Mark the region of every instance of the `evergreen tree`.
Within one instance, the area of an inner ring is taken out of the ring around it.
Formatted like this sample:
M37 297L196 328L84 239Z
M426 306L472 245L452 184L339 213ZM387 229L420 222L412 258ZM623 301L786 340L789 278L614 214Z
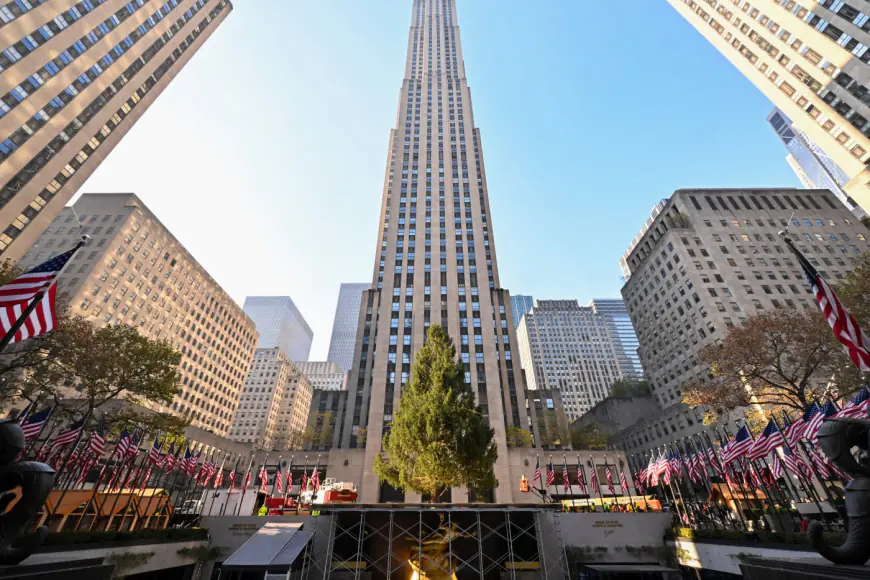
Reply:
M478 491L494 488L496 483L493 470L497 455L493 430L475 402L475 396L469 385L465 383L462 365L457 362L454 344L441 326L432 325L426 343L416 356L410 383L403 389L398 411L384 440L385 457L377 456L374 468L380 479L399 489L411 490L429 497L434 503L447 488L459 486Z

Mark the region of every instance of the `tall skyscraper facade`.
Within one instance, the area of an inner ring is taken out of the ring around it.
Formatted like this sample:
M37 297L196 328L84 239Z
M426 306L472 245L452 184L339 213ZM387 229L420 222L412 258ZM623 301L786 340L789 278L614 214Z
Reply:
M181 392L169 406L149 404L154 410L189 416L192 424L222 436L228 435L256 347L258 335L253 322L148 208L134 194L84 194L53 221L18 264L23 268L29 268L73 247L82 234L91 235L90 241L72 260L59 282L60 291L68 296L71 314L83 316L97 325L122 324L134 326L148 338L169 340L182 356L180 367Z
M229 0L168 0L164 2L140 0L20 0L0 6L0 35L4 40L0 52L0 255L16 260L21 257L150 105L233 9Z
M849 181L841 188L867 211L870 206L870 117L870 19L861 0L818 0L704 0L667 0L671 5L754 84L847 174Z
M624 378L611 328L612 322L607 316L596 312L591 307L581 307L576 300L537 300L530 311L521 319L518 331L519 350L529 390L560 390L566 414L571 420L576 419L601 400L609 395L612 382Z
M514 327L518 328L523 315L529 312L532 308L534 304L534 298L529 295L511 295L511 301Z
M333 361L307 361L295 363L300 372L307 377L314 389L334 391L346 390L346 385L347 373L343 370Z
M643 370L638 353L639 343L623 299L593 299L588 305L594 312L605 317L611 337L611 341L617 354L617 360L624 378L637 380L643 378Z
M293 361L307 361L313 340L313 332L292 300L289 296L253 296L245 298L244 309L254 322L260 335L258 348L264 349L279 348Z
M507 425L526 426L527 421L509 293L500 287L480 134L475 127L460 41L454 0L414 0L404 79L400 95L397 124L390 134L381 216L371 286L365 293L361 307L342 446L357 447L360 427L367 433L361 490L361 502L378 502L381 488L372 467L399 403L403 385L409 381L414 354L422 347L430 324L441 324L454 340L465 371L465 380L476 394L482 411L494 430L499 456L494 472L500 484L494 491L496 501L511 501L514 484L510 479L505 432ZM462 490L454 490L453 501L461 499Z
M818 310L800 266L777 233L786 229L796 245L823 276L835 283L853 268L854 258L869 249L867 228L828 190L778 189L688 189L675 192L627 258L632 274L621 291L639 341L642 366L663 412L628 429L621 436L628 449L641 451L704 429L693 412L682 403L682 392L687 384L709 380L709 370L699 359L700 349L725 337L730 327L743 325L749 316L780 308ZM829 377L820 377L821 383L826 384Z
M368 283L342 283L340 288L327 359L334 362L344 371L349 371L353 365L354 347L357 335L360 307L363 293L371 287Z
M786 115L776 107L767 118L769 123L780 140L788 150L787 161L804 186L810 189L829 189L851 211L859 218L868 215L853 199L848 196L842 188L848 183L849 178L843 170L817 145L810 140L808 136L798 129Z

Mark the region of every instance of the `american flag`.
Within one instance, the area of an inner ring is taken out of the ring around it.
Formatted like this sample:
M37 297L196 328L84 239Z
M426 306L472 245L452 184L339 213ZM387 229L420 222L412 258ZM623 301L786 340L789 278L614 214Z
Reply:
M536 465L534 474L533 479L533 486L535 481L538 481L542 486L542 474L541 472L539 458L536 458ZM303 473L303 483L306 478ZM304 487L304 482L302 486Z
M570 483L568 470L566 460L563 456L563 468L562 472L563 488L566 495L570 492Z
M260 482L260 487L259 491L263 493L268 493L267 489L266 484L268 477L268 473L264 464L260 469L258 475Z
M783 430L785 437L791 447L797 445L805 425L803 416L799 417L797 421L792 422L788 415L783 411L783 423L784 427Z
M215 477L213 485L214 489L218 489L222 485L224 473L224 467L226 458L224 458L217 472L217 476Z
M834 417L838 411L837 407L833 400L829 400L821 410L821 411L814 414L804 430L803 436L811 441L816 441L816 436L825 418Z
M216 471L216 466L213 462L211 457L203 464L198 475L200 485L207 486L209 481L212 476Z
M784 444L784 440L782 435L773 419L771 419L761 434L752 445L747 454L750 460L757 460L763 458L775 449L776 447Z
M728 463L743 456L748 452L752 445L753 441L749 433L748 429L744 424L737 432L734 437L726 446L723 456L723 462Z
M40 292L45 292L39 303L9 343L16 343L51 331L56 325L55 299L57 290L57 278L63 268L83 244L81 243L71 250L58 255L28 271L0 288L0 327L4 333L8 333L23 312Z
M651 453L648 465L646 471L646 476L650 486L657 486L659 483L659 478L658 461L654 459L654 457Z
M149 463L153 465L159 463L161 459L161 454L160 452L164 441L158 442L156 437L149 451L148 458Z
M179 465L178 469L182 472L190 475L193 470L193 466L196 460L191 453L189 445L186 450L183 458Z
M51 414L54 407L48 407L28 417L22 426L23 432L24 430L25 440L29 440L37 437Z
M80 485L84 484L86 480L89 473L96 463L98 455L91 454L83 466L77 477L76 482L79 486Z
M236 472L234 468L229 475L228 478L230 484L229 489L230 493L231 492L235 489Z
M687 461L688 472L689 478L692 483L695 483L701 479L701 476L699 464L699 460L696 454L693 454Z
M307 489L308 483L307 467L306 467L301 478L300 485L300 493L305 490Z
M823 459L816 449L810 448L808 454L818 474L824 479L831 479L831 472L824 458Z
M591 486L594 493L600 496L600 490L599 481L596 468L594 462L590 458L591 468Z
M138 455L139 450L141 443L144 438L144 433L134 434L132 439L131 444L128 448L126 453L128 457L134 457Z
M246 473L243 482L242 489L242 493L244 493L249 485L251 481L251 476L250 467L249 469Z
M708 442L709 445L706 450L708 459L710 463L711 467L716 475L720 477L724 477L724 471L714 448L711 442Z
M126 457L127 453L131 446L131 442L129 433L127 429L125 428L121 435L117 444L113 452L112 458Z
M620 483L622 490L622 494L626 495L630 493L630 491L624 469L620 470Z
M784 241L796 255L812 288L818 305L837 339L841 342L851 360L861 371L866 372L870 371L870 343L856 320L840 302L835 292L813 266L797 249L789 238L785 236Z
M175 454L174 443L173 441L168 449L167 453L161 455L157 463L157 466L165 470L171 470L175 462L173 456Z
M152 473L153 465L149 465L149 466L144 476L140 486L140 490L145 490L150 479L150 477Z
M843 407L835 416L842 417L867 418L867 407L870 402L870 389L865 385L850 402Z
M583 471L583 467L582 460L578 454L577 461L577 472L578 486L579 484L581 494L587 494L585 476Z
M171 446L169 451L166 455L163 460L163 468L167 473L171 473L175 469L179 468L179 458L181 447L173 452L174 442Z
M615 495L615 487L614 489L612 474L609 466L605 465L605 473L608 490L611 495Z
M106 446L105 436L106 432L105 415L102 415L95 429L91 433L88 443L90 450L98 457L102 457L105 452Z
M20 412L15 419L15 422L21 425L26 418L31 409L35 405L31 403L26 406L25 409ZM10 409L10 416L12 412Z
M641 494L645 494L645 485L644 478L646 469L636 473L634 479L637 489Z
M318 469L316 465L311 476L311 481L315 492L319 491L320 487L320 479ZM551 466L552 469L552 463Z
M784 476L783 470L783 466L782 462L778 453L774 453L773 460L771 468L771 472L774 480L777 480Z
M547 467L547 487L554 485L555 481L555 475L552 459Z
M681 474L681 461L679 453L672 450L669 451L668 466L672 474Z
M281 472L281 467L279 462L276 472L275 485L276 483L277 491L281 494L283 494L283 476Z
M78 437L82 430L85 422L85 418L83 418L73 423L68 427L64 429L57 435L53 439L51 443L52 451L53 451L74 442Z
M289 468L288 467L287 478L287 491L289 494L292 490L293 485L292 466L292 457L291 460L291 464Z
M810 478L812 473L805 461L798 455L794 453L788 448L783 448L783 462L786 469L799 477Z

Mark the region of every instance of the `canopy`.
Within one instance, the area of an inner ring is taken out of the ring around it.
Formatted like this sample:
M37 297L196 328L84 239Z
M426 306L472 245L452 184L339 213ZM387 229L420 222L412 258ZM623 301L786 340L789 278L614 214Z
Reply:
M268 522L260 530L249 539L223 563L222 570L245 570L282 568L289 570L292 565L311 540L313 534L301 531L302 523Z

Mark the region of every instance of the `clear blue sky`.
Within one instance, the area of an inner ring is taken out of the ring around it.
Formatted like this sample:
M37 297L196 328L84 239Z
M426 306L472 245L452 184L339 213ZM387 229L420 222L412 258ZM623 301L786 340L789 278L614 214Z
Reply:
M240 304L246 295L291 295L315 332L314 359L325 359L340 282L371 282L389 131L395 125L412 0L237 0L235 10L82 189L86 192L135 191L215 278ZM682 187L799 186L784 159L785 151L765 124L771 104L663 0L629 0L614 14L614 3L571 0L457 0L464 53L477 126L481 128L502 285L512 291L544 298L616 297L621 286L618 260L656 202Z

